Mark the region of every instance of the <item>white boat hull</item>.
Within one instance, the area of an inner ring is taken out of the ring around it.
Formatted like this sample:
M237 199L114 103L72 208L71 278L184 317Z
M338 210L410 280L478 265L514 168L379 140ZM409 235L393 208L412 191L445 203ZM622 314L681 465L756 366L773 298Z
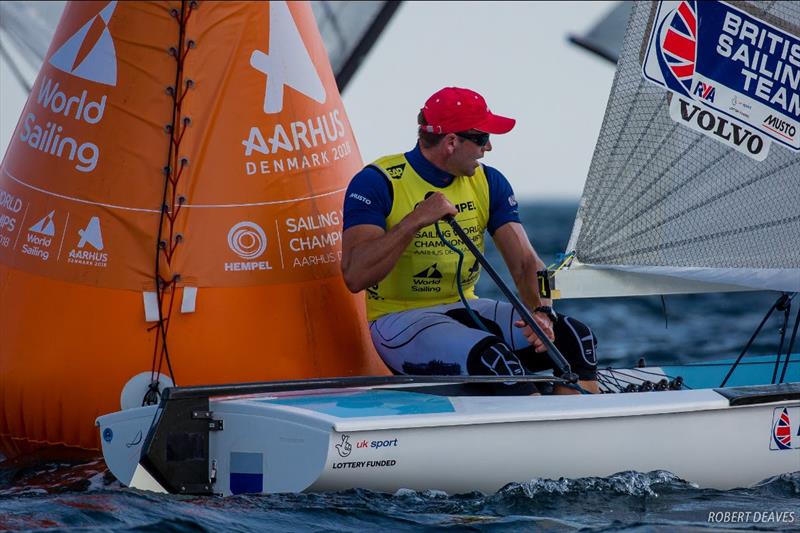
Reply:
M406 429L395 432L367 432L350 434L350 440L380 440L391 436L399 440L397 450L358 450L345 459L337 456L333 446L341 440L342 433L333 433L324 471L309 489L324 491L355 487L391 492L401 488L442 490L452 494L477 490L491 494L510 482L524 482L536 478L558 478L603 477L625 470L642 471L667 470L702 487L725 489L751 485L773 475L800 469L800 448L779 454L769 450L767 444L773 407L725 408L711 411L554 421L519 422L439 428ZM390 466L372 467L341 467L346 462L371 462L376 465L389 460Z
M702 487L725 489L752 485L772 476L800 470L800 398L732 406L729 398L712 389L575 396L447 396L423 393L425 387L406 388L395 386L281 393L211 399L208 404L214 421L224 429L208 432L208 493L332 491L357 488L388 492L403 489L493 493L510 482L524 482L536 478L606 476L622 471L667 470ZM169 481L147 473L153 466L138 459L146 440L135 445L139 432L147 433L158 408L146 406L98 418L107 465L124 484L142 489L170 492L193 492L192 487L169 486ZM784 409L791 421L790 445L782 450L775 438L775 425ZM176 467L190 455L172 461Z

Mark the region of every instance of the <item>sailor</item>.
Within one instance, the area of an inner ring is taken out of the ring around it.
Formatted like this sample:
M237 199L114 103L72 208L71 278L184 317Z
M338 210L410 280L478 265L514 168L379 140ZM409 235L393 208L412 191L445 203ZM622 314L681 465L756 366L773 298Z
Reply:
M591 330L579 321L553 311L551 301L538 295L537 272L545 268L525 233L511 185L499 170L478 162L492 147L490 134L505 134L513 128L516 120L491 113L482 95L468 89L447 86L429 97L418 116L418 142L409 152L381 157L355 175L347 188L343 212L342 271L347 288L353 292L366 291L368 321L374 346L388 367L397 374L517 376L552 368L545 345L520 318L511 304L477 297L474 290L481 267L445 223L434 224L448 214L454 217L481 251L487 229L508 266L520 296L542 330L567 359L585 391L597 392L595 340ZM459 256L442 239L464 252L459 282ZM576 392L574 388L556 387L556 393ZM459 289L469 304L468 309L462 302Z

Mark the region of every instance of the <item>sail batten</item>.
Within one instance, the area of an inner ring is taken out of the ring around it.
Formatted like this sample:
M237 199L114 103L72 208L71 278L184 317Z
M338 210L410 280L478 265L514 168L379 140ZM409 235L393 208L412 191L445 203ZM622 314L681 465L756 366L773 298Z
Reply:
M741 71L752 67L741 59L731 59L735 50L760 51L775 71L792 68L792 61L766 49L734 28L746 20L761 31L770 31L788 43L800 43L800 3L779 1L768 4L753 2L698 2L688 1L636 2L632 11L609 101L567 251L573 253L581 272L614 270L621 276L636 273L639 292L651 293L641 276L659 276L654 284L667 293L672 279L678 292L714 290L714 285L730 285L730 290L765 289L792 291L800 290L800 134L800 110L793 110L791 95L798 93L790 78L773 76L775 90L785 91L767 99L763 91L754 91L747 80L737 85ZM669 32L688 26L679 13L703 14L687 21L697 42L693 50L670 48ZM620 293L631 293L620 280ZM765 75L760 67L753 67L757 76ZM780 107L788 90L786 109ZM563 278L570 276L569 271L557 274Z

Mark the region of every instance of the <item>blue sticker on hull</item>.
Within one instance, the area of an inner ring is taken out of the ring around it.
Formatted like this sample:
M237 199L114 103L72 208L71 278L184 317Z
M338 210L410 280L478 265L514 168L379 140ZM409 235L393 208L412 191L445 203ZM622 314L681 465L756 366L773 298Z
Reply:
M258 400L264 402L302 408L342 418L350 418L384 416L447 413L456 411L448 398L439 396L418 393L389 390L369 390L362 391L266 400Z
M263 492L263 474L253 474L233 473L230 474L230 489L232 494L251 494Z
M263 492L263 454L259 453L235 452L231 452L230 457L230 490L232 494L257 493Z

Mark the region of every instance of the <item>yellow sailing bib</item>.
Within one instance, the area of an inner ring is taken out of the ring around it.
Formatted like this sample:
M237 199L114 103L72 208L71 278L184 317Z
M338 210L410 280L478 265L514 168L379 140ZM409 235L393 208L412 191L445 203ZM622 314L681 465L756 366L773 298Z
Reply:
M367 289L367 311L369 321L386 314L411 309L455 302L459 300L456 275L459 256L441 241L433 224L419 230L391 272L377 285ZM403 154L397 154L379 159L372 164L384 172L393 190L393 205L387 220L387 231L400 222L431 191L440 191L458 208L457 221L480 250L484 251L484 236L489 216L489 199L488 184L483 167L479 166L473 177L457 176L450 185L440 188L430 184L416 173ZM454 244L465 255L461 270L461 282L465 297L471 299L477 298L473 290L480 273L480 265L446 222L440 222L439 226L446 239Z

